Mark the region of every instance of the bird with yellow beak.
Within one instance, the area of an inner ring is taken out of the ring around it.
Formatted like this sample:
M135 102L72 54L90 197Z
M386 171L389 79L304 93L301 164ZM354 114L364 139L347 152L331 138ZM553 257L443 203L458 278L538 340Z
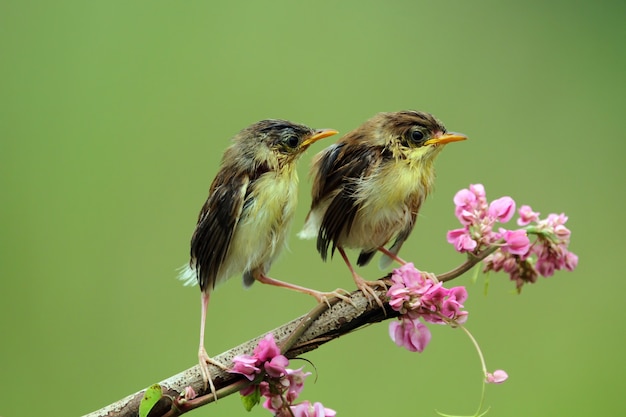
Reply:
M203 380L210 385L211 390L215 395L215 388L208 369L208 363L224 367L208 356L204 346L204 336L206 316L210 295L216 285L237 274L242 274L244 287L250 287L255 281L291 289L312 295L320 302L328 297L338 295L334 292L324 293L273 279L267 275L271 265L283 248L296 209L298 176L296 170L296 162L305 150L314 142L337 133L331 129L314 130L306 126L283 120L262 120L244 129L233 138L233 143L224 153L219 170L210 187L209 195L200 212L196 227L191 240L190 262L182 270L180 278L190 285L198 283L202 292L200 340L198 356Z
M311 171L313 179L312 204L303 229L298 236L305 238L317 238L317 249L323 260L327 259L329 249L332 256L337 248L350 270L357 287L370 299L374 298L378 304L383 306L373 287L382 285L382 281L366 281L356 273L345 252L345 247L361 250L356 265L367 265L377 250L384 253L380 264L383 269L393 259L404 262L396 256L400 248L413 230L420 207L432 189L435 177L433 162L445 144L468 139L465 135L447 132L443 124L429 113L417 111L401 111L386 113L379 113L315 156ZM391 242L389 249L384 247Z

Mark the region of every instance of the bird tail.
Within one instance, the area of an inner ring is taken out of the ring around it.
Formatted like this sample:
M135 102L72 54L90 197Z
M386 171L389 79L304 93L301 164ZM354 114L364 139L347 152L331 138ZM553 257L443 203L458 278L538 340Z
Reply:
M182 266L178 269L178 279L184 282L184 286L192 286L198 283L197 275L195 269L193 269L189 263Z
M317 238L319 230L320 224L317 214L312 211L306 216L305 223L302 229L298 234L299 239L312 239Z

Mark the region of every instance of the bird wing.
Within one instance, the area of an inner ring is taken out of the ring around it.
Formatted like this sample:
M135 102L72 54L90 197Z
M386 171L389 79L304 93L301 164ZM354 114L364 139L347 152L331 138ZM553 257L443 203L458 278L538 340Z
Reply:
M333 256L340 234L349 232L360 206L356 198L356 191L357 181L361 178L369 176L371 172L375 170L381 161L380 157L381 153L373 151L371 147L358 142L354 143L340 142L330 147L320 155L313 165L316 172L314 180L313 199L312 208L330 199L328 207L321 222L317 240L317 249L323 260L327 259L328 250L332 242L331 256Z
M211 185L209 196L201 210L196 228L192 237L191 246L191 262L195 269L200 287L204 292L209 286L212 290L216 283L217 278L228 252L233 234L241 215L248 190L250 179L248 175L242 172L237 175L228 174L227 170L222 170L218 174Z

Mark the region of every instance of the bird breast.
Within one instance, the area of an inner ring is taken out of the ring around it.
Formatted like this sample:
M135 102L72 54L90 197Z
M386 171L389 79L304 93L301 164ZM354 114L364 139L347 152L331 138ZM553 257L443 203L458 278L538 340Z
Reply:
M278 255L285 245L286 239L290 225L294 216L297 202L297 175L295 170L287 175L281 175L274 171L267 172L255 180L244 204L244 208L236 228L226 264L233 265L235 270L252 271L260 267L266 272L272 262Z
M349 233L344 233L339 244L349 247L368 250L385 245L410 223L415 217L423 201L432 187L434 179L434 172L431 164L418 165L405 160L396 160L395 162L382 164L379 170L368 177L356 180L355 200L359 208Z

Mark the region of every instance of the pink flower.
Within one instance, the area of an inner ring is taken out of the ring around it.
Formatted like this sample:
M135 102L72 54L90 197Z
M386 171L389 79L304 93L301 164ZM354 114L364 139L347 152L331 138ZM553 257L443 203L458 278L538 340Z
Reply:
M273 358L269 361L264 363L264 367L267 373L271 377L277 378L281 377L287 373L286 367L289 363L289 361L286 357L282 355L278 355Z
M245 355L238 355L233 358L233 367L229 372L233 373L237 373L245 376L248 380L252 381L255 377L261 370L256 366L258 363L256 358L252 356L244 354Z
M484 187L480 184L471 184L468 189L461 190L454 196L455 213L463 227L458 229L450 230L447 234L447 241L453 245L458 252L467 252L478 253L495 244L501 247L484 260L484 271L503 271L509 274L511 280L515 282L518 292L525 283L534 283L539 275L546 277L552 276L558 270L574 270L578 264L578 257L567 249L572 233L565 225L569 218L563 213L559 214L551 213L544 219L539 219L539 212L534 212L530 206L522 205L518 211L519 216L518 225L527 227L517 230L508 230L501 227L497 233L492 229L496 222L508 222L515 212L516 202L510 197L506 196L487 203ZM435 323L447 321L439 315L427 315L427 311L435 311L448 317L456 314L455 320L466 319L466 313L458 309L454 299L446 299L444 303L432 301L430 306L423 296L416 302L410 291L404 291L405 300L396 300L413 317L421 315L424 320ZM411 311L410 306L419 304L419 309ZM432 310L433 304L438 307ZM536 238L531 242L530 237Z
M291 411L294 417L336 417L336 411L325 407L320 403L318 402L312 404L308 401L305 401L301 403L291 407Z
M470 184L469 188L472 193L476 196L478 201L485 200L486 200L486 192L484 186L481 184Z
M298 397L304 386L304 380L311 374L303 372L302 368L296 370L288 369L289 360L281 354L272 334L270 333L260 340L252 355L238 355L233 360L233 367L229 372L242 374L252 382L261 372L262 367L265 371L262 381L244 388L240 392L242 396L247 396L256 392L265 398L262 405L276 416L290 416L294 415L318 417L332 417L336 414L334 410L325 408L319 402L312 405L308 402L294 406L293 402ZM411 281L410 272L407 276Z
M578 256L573 253L568 251L565 256L564 263L565 268L569 271L573 271L577 266L578 262Z
M520 217L517 221L518 226L524 226L537 221L540 213L533 211L529 205L522 205L518 211Z
M552 259L548 258L538 258L535 267L537 271L541 276L545 277L549 277L553 275L555 270L555 264Z
M272 394L266 391L264 393L262 389L262 394L265 398L263 405L264 408L275 414L280 411L280 409L284 407L285 403L281 395L277 394Z
M545 221L548 225L551 225L552 227L556 227L556 226L565 224L567 222L568 218L564 213L558 214L552 213L550 214L549 214Z
M297 398L304 387L304 383L306 378L312 374L309 372L303 372L303 368L300 368L296 370L287 369L287 376L289 384L287 390L287 401L292 402Z
M456 193L453 199L455 206L464 208L464 209L473 207L477 199L476 194L467 189L462 189Z
M393 283L386 293L389 298L389 304L392 309L401 313L400 322L391 322L389 330L390 336L397 345L403 346L412 351L423 351L430 339L430 333L420 319L436 324L463 323L467 318L467 312L462 311L463 303L467 298L467 292L464 287L454 287L450 289L443 287L443 283L416 269L411 262L393 270L391 278Z
M493 383L498 384L502 383L508 379L508 374L503 370L497 370L492 373L487 373L486 378L486 382L489 383Z
M496 219L502 223L506 223L511 219L515 212L515 201L511 197L505 196L491 202L488 211L488 215Z
M510 253L514 255L518 255L523 256L527 254L530 248L531 244L526 232L524 229L512 230L514 231L501 229L502 237L505 241L505 245L503 246L503 250Z
M184 399L187 400L191 400L197 397L197 393L195 391L191 386L187 386L184 390Z
M468 229L463 228L461 229L456 229L452 230L447 233L447 241L454 245L455 249L459 252L471 252L476 248L477 244L471 237Z
M257 346L253 352L253 356L257 358L261 363L265 362L281 354L280 350L276 344L274 337L272 333L268 333L264 338L260 340Z
M403 346L410 351L416 352L422 352L431 340L431 334L427 326L420 321L405 318L398 321L394 321L390 323L389 332L391 339L399 346Z

